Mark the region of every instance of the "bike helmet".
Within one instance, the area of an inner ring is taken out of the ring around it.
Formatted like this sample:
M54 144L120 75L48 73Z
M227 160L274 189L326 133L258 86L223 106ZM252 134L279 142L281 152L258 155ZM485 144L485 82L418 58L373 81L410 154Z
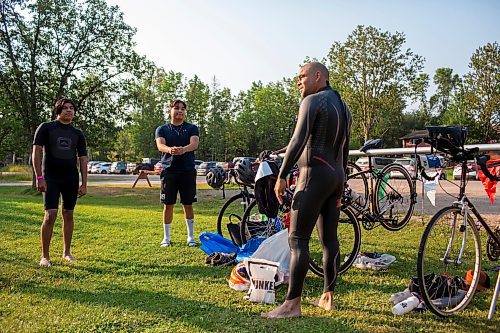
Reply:
M252 167L250 160L246 159L243 159L238 162L236 169L236 174L239 181L244 184L250 185L254 183L255 181L255 173Z
M215 189L221 188L224 182L224 170L221 168L217 167L215 168L211 168L207 174L206 176L206 180L208 185Z

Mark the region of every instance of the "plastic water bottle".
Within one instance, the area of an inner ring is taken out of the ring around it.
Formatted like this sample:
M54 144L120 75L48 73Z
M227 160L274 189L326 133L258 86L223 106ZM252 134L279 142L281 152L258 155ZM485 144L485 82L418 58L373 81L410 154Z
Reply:
M394 304L396 304L407 299L412 296L412 294L407 287L403 292L399 292L392 295L391 296L389 300L391 302Z
M392 312L395 315L402 315L407 313L411 311L415 308L417 307L420 302L419 298L413 295L405 300L400 302L393 307Z

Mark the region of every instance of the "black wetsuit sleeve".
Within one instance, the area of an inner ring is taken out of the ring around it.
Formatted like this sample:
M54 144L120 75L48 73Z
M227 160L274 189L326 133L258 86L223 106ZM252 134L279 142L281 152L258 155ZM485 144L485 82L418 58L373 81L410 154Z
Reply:
M305 97L302 102L299 109L299 113L294 133L287 147L287 150L280 170L279 177L285 179L290 171L297 162L303 151L307 143L307 141L311 132L317 112L317 108L313 107L313 98Z

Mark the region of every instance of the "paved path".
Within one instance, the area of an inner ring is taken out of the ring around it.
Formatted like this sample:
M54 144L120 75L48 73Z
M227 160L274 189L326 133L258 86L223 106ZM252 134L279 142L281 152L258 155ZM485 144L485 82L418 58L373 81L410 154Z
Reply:
M126 175L104 174L88 174L88 186L111 185L128 185L132 186L136 179L138 175ZM17 182L0 182L0 186L26 186L31 185L31 182L25 181L19 181ZM148 177L152 185L160 185L160 179L159 175L149 175ZM197 183L205 183L206 181L204 176L197 176ZM143 183L147 184L146 180L141 179L138 181L138 185Z

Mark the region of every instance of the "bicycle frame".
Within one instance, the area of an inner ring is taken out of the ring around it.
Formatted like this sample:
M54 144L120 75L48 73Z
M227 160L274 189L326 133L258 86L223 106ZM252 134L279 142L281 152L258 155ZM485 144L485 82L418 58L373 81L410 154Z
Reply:
M369 179L370 183L368 187L368 198L369 202L367 207L363 207L353 200L349 205L349 206L357 216L360 215L364 218L370 222L378 222L382 214L374 214L373 204L374 188L374 180L381 177L372 164L371 158L368 159L369 163L367 170L363 170L359 172L355 172L349 175L352 179L362 174L369 174ZM388 184L388 185L391 190L395 190L392 186ZM363 225L366 229L364 223Z

